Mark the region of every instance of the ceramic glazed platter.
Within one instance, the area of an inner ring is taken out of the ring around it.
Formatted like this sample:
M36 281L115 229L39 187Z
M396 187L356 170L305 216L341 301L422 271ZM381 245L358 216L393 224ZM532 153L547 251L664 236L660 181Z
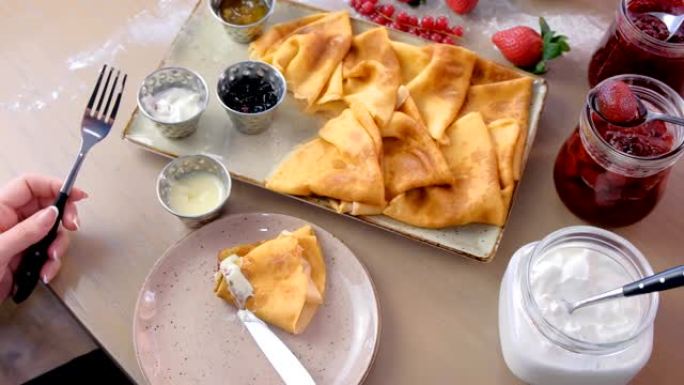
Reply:
M324 117L305 114L300 104L289 94L278 110L271 128L259 135L243 135L235 130L220 105L215 95L216 84L219 75L228 65L248 59L247 45L233 42L212 16L206 2L199 2L160 66L184 66L197 72L207 81L211 96L208 108L199 121L198 130L190 137L179 140L167 139L138 109L134 112L123 133L124 138L149 150L170 157L201 153L210 154L220 157L235 179L263 187L265 179L287 154L296 146L316 136L318 130L326 120ZM422 242L481 261L490 261L494 256L505 227L477 224L441 229L428 229L415 227L381 215L352 217L364 222L418 241ZM527 140L523 161L524 167L534 140L547 89L544 80L535 77L533 89ZM279 1L266 27L321 11L311 7L287 1ZM422 39L397 31L390 31L390 37L394 40L417 45L426 44ZM328 200L292 197L330 211ZM356 33L372 28L374 24L361 20L352 20L352 27ZM478 52L477 47L466 47Z
M280 214L237 214L222 218L192 233L165 252L147 277L137 301L134 318L134 343L138 362L149 384L188 384L255 385L280 383L280 379L236 316L236 308L216 296L213 291L218 251L226 247L277 237L282 230L294 230L306 224L304 220ZM379 314L376 296L370 277L361 263L343 243L326 231L313 225L323 252L327 269L326 298L304 333L295 336L271 326L274 331L303 363L317 383L346 385L362 383L371 365L379 342Z

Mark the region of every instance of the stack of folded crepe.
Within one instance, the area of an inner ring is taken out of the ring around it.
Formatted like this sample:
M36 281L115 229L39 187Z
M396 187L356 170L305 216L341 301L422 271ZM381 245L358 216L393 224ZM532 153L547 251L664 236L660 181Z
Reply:
M218 255L219 262L233 255L239 256L238 264L242 273L250 283L253 289L253 295L246 301L246 307L261 319L290 333L299 334L306 328L324 299L326 282L326 268L323 256L315 234L311 226L307 225L293 232L285 231L275 239L249 244L244 244L221 250ZM229 290L225 279L219 272L216 276L214 291L216 295L234 304L234 300Z
M352 37L348 16L344 11L314 15L274 27L253 44L251 50L253 57L273 64L282 70L295 97L305 102L307 111L322 112L333 116L318 133L318 137L294 149L266 181L267 188L283 193L304 196L313 195L332 198L331 204L339 211L359 215L383 214L415 226L437 228L474 223L483 223L502 226L506 218L515 184L520 178L528 124L533 79L484 59L464 48L439 43L419 47L390 40L386 28L376 28ZM316 83L315 92L301 93L303 79ZM331 41L349 43L345 45L326 43Z

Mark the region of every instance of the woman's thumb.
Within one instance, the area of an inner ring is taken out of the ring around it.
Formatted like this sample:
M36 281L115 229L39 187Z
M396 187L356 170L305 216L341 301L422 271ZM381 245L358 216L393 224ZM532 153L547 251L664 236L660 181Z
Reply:
M20 253L46 236L54 224L58 216L58 209L54 206L50 206L35 213L30 217L19 223L5 232L0 234L0 264L5 264L15 255Z

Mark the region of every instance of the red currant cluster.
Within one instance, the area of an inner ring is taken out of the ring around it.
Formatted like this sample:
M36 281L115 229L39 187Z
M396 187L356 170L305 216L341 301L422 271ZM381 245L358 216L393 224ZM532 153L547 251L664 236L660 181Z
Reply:
M404 11L400 11L395 15L395 7L390 4L379 4L377 0L351 0L351 6L360 14L378 24L402 31L411 33L422 38L445 44L456 44L455 38L463 36L463 26L450 26L448 18L444 16L440 16L436 18L429 16L424 16L420 20L414 15L410 15Z

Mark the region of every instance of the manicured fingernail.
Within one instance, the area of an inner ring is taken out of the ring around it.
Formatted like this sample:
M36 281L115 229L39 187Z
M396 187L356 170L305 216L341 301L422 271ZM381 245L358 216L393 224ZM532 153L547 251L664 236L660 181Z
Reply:
M50 281L50 279L49 279L47 274L43 274L42 279L43 283L47 285Z
M74 220L74 225L77 231L78 230L80 229L80 221L78 217L75 217Z
M50 254L51 259L55 260L56 261L60 261L60 258L56 250L52 250Z
M44 209L44 210L40 215L40 220L43 221L47 221L54 222L58 214L58 209L54 206L49 206L48 208Z

